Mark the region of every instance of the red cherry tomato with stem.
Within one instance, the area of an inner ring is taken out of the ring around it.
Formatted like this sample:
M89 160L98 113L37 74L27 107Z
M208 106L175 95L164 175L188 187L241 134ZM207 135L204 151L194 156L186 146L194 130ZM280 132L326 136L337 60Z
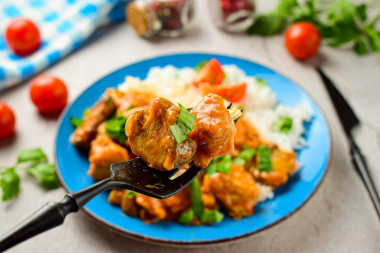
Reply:
M40 113L47 115L51 114L58 113L66 106L68 97L68 91L65 84L58 78L54 76L48 75L40 75L32 80L30 87L30 96L33 103L36 106Z
M35 23L27 19L23 18L17 18L10 23L6 30L5 36L7 44L12 50L16 54L21 56L25 56L30 54L34 52L34 51L38 49L41 43L41 39L39 30Z
M6 104L4 102L0 101L0 140L4 139L10 136L14 133L15 129L15 122L16 122L14 113L12 109Z
M295 59L304 60L312 58L318 51L320 44L321 38L318 29L312 23L308 22L297 22L290 26L287 30L285 34L285 44L288 51Z

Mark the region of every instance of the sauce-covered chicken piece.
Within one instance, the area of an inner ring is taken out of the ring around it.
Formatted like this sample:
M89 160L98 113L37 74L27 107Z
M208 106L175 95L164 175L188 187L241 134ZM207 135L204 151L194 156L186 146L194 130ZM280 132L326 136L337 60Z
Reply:
M110 175L110 164L117 163L129 160L128 151L121 146L113 142L111 138L104 134L99 134L96 139L91 142L91 145L89 155L90 168L88 174L92 177L97 180L102 180L108 178Z
M131 149L136 155L140 157L153 168L160 170L170 170L175 167L180 166L190 161L194 155L197 146L194 140L188 138L188 139L181 143L177 143L170 129L170 126L176 123L180 112L180 109L167 99L161 98L157 98L149 109L139 110L130 116L126 124L126 133L128 137Z
M162 200L153 198L145 195L139 194L136 195L136 202L140 209L139 214L141 218L147 223L156 222L162 220L177 220L182 212L189 208L191 203L189 190L186 187L184 190L171 197L167 199Z
M201 102L193 108L190 112L196 116L196 120L195 125L185 141L178 143L174 137L170 127L176 123L180 113L180 109L167 99L161 98L157 98L149 109L139 110L130 116L126 124L126 133L128 137L131 149L134 153L145 161L153 168L160 170L170 170L185 164L189 162L193 159L196 166L203 167L207 167L212 158L218 156L230 153L234 147L234 141L235 129L234 124L227 110L224 105L224 101L219 95L209 94L203 98Z
M243 166L232 164L231 168L231 172L227 173L216 173L211 176L205 174L205 179L210 181L211 190L215 195L222 203L227 210L229 215L235 219L240 219L241 217L248 216L253 214L253 209L258 200L260 189L256 185L254 180L251 174L245 170Z
M114 113L116 108L113 99L107 94L97 102L85 115L83 120L79 126L75 130L73 134L71 135L70 140L75 146L83 148L88 148L92 140L96 137L97 131L98 126L108 118Z
M261 139L259 133L248 120L243 117L238 120L235 125L236 129L236 133L234 141L235 147L236 148L240 150L242 147L246 145L253 148L256 148L264 143Z
M258 168L254 167L251 169L253 173L252 173L256 180L264 184L274 187L279 187L287 182L291 173L295 171L297 167L296 154L295 152L289 152L281 151L277 148L274 148L271 152L271 161L273 170L271 172L259 171ZM259 157L257 157L257 164L259 161Z
M193 108L190 112L196 116L196 122L193 130L190 132L189 137L196 141L198 146L194 159L195 164L200 167L207 167L212 158L230 153L234 150L234 144L235 128L233 120L232 120L228 111L225 107L223 98L214 94L209 94L202 99L200 103Z

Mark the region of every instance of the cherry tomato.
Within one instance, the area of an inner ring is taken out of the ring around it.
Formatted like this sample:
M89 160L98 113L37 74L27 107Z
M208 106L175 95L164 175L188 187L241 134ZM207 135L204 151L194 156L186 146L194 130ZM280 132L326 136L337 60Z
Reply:
M212 59L206 63L199 71L196 76L193 83L197 88L200 83L208 83L212 85L220 85L224 78L224 73L221 65L216 59Z
M4 139L10 136L14 133L15 129L15 116L12 110L8 105L1 101L0 102L0 139Z
M30 87L30 96L33 103L42 114L50 114L59 112L66 106L68 97L68 92L66 86L59 78L49 75L40 75L32 80Z
M6 30L5 38L8 45L14 52L16 54L22 56L28 55L34 52L39 47L41 43L41 39L39 30L37 26L31 21L27 19L23 18L17 18L10 23Z
M318 51L321 39L318 29L311 23L307 22L299 22L290 26L287 30L285 34L285 44L288 51L294 58L301 60L309 59L313 57Z
M199 86L202 94L204 96L210 93L213 93L218 95L226 99L231 102L237 102L241 101L244 97L246 93L247 84L245 83L237 83L239 84L226 85L222 85L214 86L207 84L202 84Z

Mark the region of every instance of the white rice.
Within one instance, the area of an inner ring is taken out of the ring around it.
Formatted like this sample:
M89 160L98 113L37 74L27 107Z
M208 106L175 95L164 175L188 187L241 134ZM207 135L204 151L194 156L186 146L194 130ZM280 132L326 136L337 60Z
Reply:
M260 84L255 77L246 75L245 72L234 65L223 65L223 69L226 75L226 77L223 82L228 83L234 83L247 82L247 88L246 96L240 103L244 108L244 116L249 119L259 132L261 137L269 143L276 144L282 151L293 151L304 147L308 144L302 136L305 130L303 123L311 120L311 116L308 110L300 105L293 108L282 104L277 104L276 97L269 85ZM182 104L187 107L195 103L200 100L201 96L191 83L197 73L191 68L186 68L178 69L170 65L162 68L158 67L151 68L145 80L129 76L125 77L125 82L119 85L119 90L126 92L133 90L148 91L155 93L158 97L163 97ZM286 116L292 118L292 127L288 134L281 133L273 127L281 116ZM258 184L260 191L259 201L263 201L274 198L273 188L262 184ZM297 163L297 170L301 167L301 163Z

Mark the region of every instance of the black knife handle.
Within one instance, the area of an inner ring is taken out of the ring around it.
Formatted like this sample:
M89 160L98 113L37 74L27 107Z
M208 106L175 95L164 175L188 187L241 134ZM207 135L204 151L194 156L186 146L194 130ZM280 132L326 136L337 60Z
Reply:
M365 185L378 215L378 216L380 220L380 201L378 192L375 185L373 181L365 158L362 154L359 148L355 143L351 137L350 140L350 151L352 159L352 161L357 171L361 177Z

